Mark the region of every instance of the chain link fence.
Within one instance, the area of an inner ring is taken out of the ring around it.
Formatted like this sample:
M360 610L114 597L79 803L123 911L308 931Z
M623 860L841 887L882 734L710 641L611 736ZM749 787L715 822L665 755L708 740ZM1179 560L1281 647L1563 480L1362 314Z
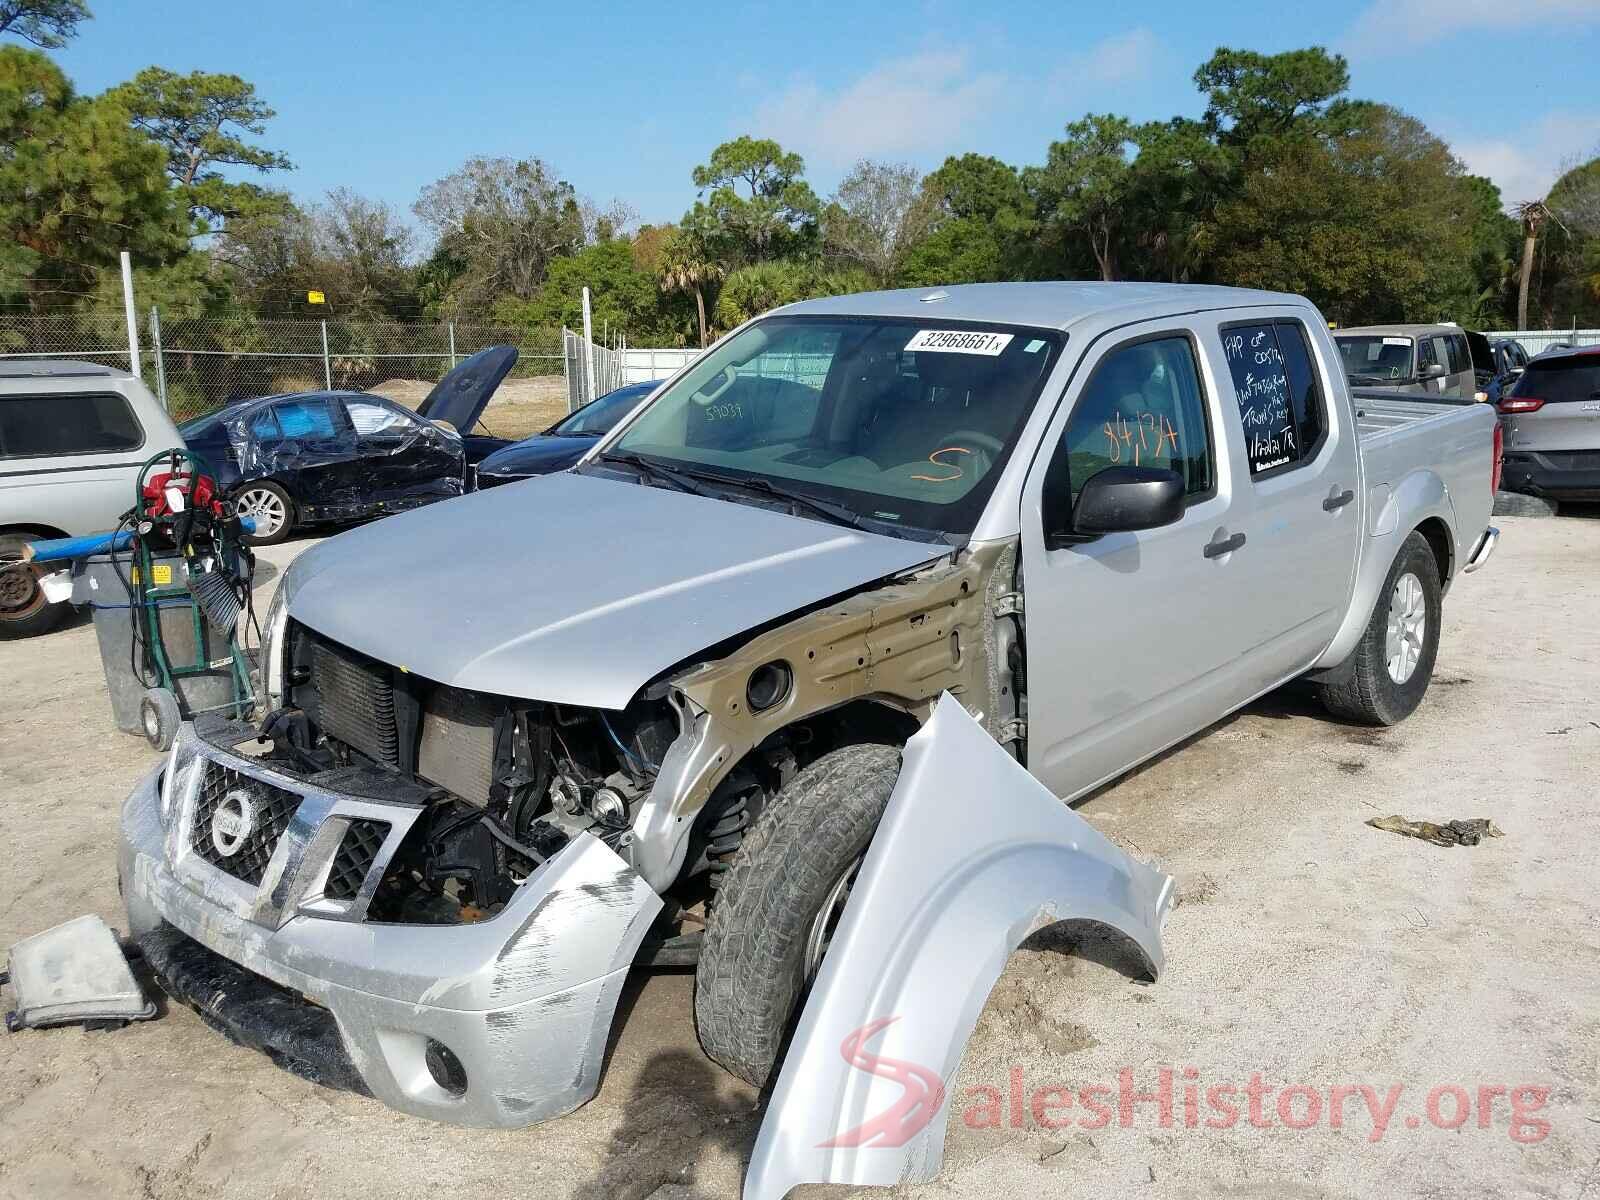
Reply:
M529 400L558 411L568 408L566 381L568 357L580 352L563 348L563 332L478 324L415 324L340 320L312 321L266 318L249 314L165 319L153 308L141 325L139 373L177 422L204 414L235 400L284 392L328 389L373 391L414 407L443 375L464 358L488 346L511 343L519 348L519 362L501 389L512 402ZM125 316L120 312L77 312L36 316L0 315L0 359L71 358L128 370L130 362Z

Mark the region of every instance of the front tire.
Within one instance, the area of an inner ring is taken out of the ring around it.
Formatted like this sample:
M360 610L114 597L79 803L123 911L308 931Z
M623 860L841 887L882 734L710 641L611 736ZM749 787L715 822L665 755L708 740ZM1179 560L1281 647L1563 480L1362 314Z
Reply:
M901 765L901 752L896 746L858 745L831 751L795 775L762 812L723 879L709 917L696 975L695 1020L705 1053L729 1071L759 1088L772 1072L789 1025L847 899L850 884L892 793Z
M245 538L250 544L258 546L276 545L287 539L295 525L295 510L293 502L286 491L278 484L263 479L240 485L232 497L236 515L253 517L256 522L256 531Z
M1333 715L1369 724L1389 727L1406 718L1418 707L1428 687L1436 658L1442 609L1442 588L1435 556L1425 537L1415 531L1408 536L1389 571L1366 628L1340 681L1321 685L1321 700Z

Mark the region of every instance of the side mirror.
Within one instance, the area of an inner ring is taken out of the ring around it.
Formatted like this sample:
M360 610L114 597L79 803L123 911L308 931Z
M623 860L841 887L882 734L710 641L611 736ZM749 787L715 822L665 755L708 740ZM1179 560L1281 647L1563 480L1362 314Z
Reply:
M1186 486L1183 478L1176 470L1138 466L1113 466L1102 470L1086 480L1069 512L1061 512L1066 496L1058 496L1052 504L1047 495L1045 517L1046 544L1053 547L1093 540L1105 534L1156 528L1180 521L1186 509Z
M1418 379L1426 381L1443 377L1447 373L1443 364L1433 363L1424 366L1419 370Z

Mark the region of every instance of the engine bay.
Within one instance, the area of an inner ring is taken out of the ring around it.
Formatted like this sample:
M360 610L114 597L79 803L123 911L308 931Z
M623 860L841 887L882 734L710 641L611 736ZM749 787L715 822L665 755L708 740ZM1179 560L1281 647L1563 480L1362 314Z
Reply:
M648 791L679 726L664 686L648 690L620 713L466 691L421 678L400 667L384 664L291 622L287 630L284 703L263 720L259 738L271 745L266 757L298 775L337 775L341 791L424 808L373 895L367 919L413 923L449 923L478 920L497 912L533 871L579 832L588 832L619 853L626 849L633 812Z

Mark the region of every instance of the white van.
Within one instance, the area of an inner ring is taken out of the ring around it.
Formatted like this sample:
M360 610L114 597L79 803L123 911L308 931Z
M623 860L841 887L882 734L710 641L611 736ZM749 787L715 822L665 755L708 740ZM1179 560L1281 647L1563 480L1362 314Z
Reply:
M69 361L0 361L0 638L25 636L50 630L66 615L67 603L49 603L37 584L45 570L20 564L23 547L32 540L89 534L111 529L133 504L135 482L141 465L156 453L185 445L173 422L138 377L100 364Z

